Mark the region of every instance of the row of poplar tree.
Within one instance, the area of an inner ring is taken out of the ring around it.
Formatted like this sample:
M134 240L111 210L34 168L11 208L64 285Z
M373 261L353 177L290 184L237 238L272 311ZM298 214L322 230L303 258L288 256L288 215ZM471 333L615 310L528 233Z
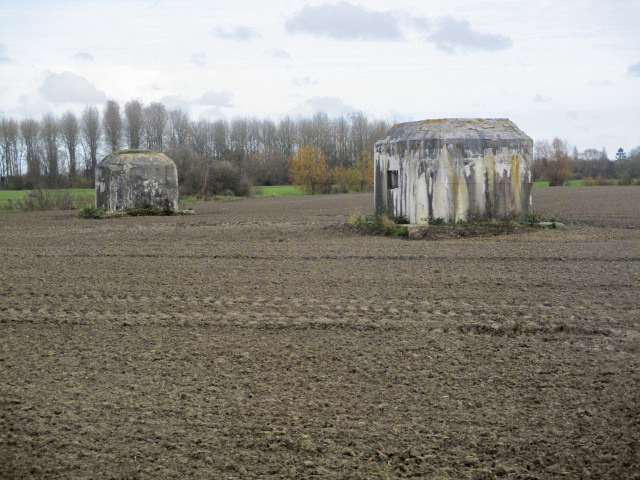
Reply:
M5 116L0 117L0 188L11 189L32 188L91 187L96 165L105 154L121 149L143 149L166 153L175 160L186 193L196 193L207 189L207 176L221 169L225 174L242 175L247 182L258 185L289 184L289 160L300 146L312 145L326 156L330 168L348 168L361 160L362 152L372 152L375 141L382 137L390 126L386 121L368 119L362 112L354 112L346 116L331 118L320 112L309 118L285 117L279 120L239 117L228 120L191 119L187 112L179 108L170 109L157 101L146 105L137 100L127 101L122 109L118 101L108 100L101 110L94 106L86 106L79 116L69 111L59 117L47 112L41 119L27 118L19 121Z

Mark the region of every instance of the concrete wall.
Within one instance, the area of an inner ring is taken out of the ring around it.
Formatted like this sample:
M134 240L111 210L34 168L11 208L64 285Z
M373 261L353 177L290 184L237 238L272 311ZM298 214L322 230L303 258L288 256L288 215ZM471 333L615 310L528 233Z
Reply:
M375 205L378 212L391 210L394 214L406 216L411 223L425 224L431 219L442 218L448 221L464 220L469 211L501 217L512 213L525 214L530 204L532 140L506 119L469 120L465 119L447 119L439 122L457 122L463 127L453 128L457 124L436 124L437 128L430 128L429 122L412 122L394 127L388 137L377 142L374 155L375 167Z
M96 207L108 210L122 210L126 208L137 207L148 205L160 208L178 209L178 189L177 170L174 163L167 157L161 154L153 154L129 153L121 154L113 153L105 158L96 168Z

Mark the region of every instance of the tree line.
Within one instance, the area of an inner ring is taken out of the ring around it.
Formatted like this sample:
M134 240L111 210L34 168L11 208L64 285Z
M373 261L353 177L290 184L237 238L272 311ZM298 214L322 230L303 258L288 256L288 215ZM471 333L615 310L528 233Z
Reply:
M123 148L148 150L167 153L176 163L182 194L214 195L222 193L249 194L252 185L277 185L306 180L311 191L330 191L333 184L340 191L371 188L373 144L392 126L385 121L368 119L361 111L332 119L320 111L308 119L285 117L277 122L267 118L243 117L213 120L204 119L194 120L181 108L168 108L158 101L145 105L137 100L130 100L122 107L116 100L108 100L101 110L94 106L86 106L79 116L70 111L58 116L46 112L40 119L28 118L19 121L5 116L0 116L0 189L74 188L93 187L96 163L106 154ZM565 140L537 141L534 147L533 180L548 180L551 185L560 185L570 179L583 178L606 179L636 179L640 177L640 147L633 148L628 154L620 148L612 161L604 149L589 148L581 153ZM306 157L308 165L302 169L301 157Z
M332 171L342 172L361 162L363 152L372 152L375 141L382 137L390 126L387 122L368 118L359 111L331 119L321 111L309 118L285 117L277 122L267 118L241 117L213 120L204 119L194 120L181 108L171 109L156 101L146 105L137 100L130 100L122 107L116 100L108 100L100 111L96 106L86 106L79 116L69 111L58 117L46 112L40 119L28 118L19 121L4 116L0 117L0 189L70 188L93 187L95 166L105 154L122 149L142 149L166 153L176 162L182 194L216 194L228 189L237 194L250 185L274 185L290 183L289 160L302 146L311 146L321 151Z
M550 142L546 140L537 141L534 145L534 161L532 169L533 180L547 180L551 186L562 185L566 182L573 179L584 179L588 181L605 184L607 180L618 179L624 184L640 178L640 146L633 148L628 154L620 147L615 155L615 160L610 159L605 149L589 148L580 153L576 147L571 145L566 141L556 137Z

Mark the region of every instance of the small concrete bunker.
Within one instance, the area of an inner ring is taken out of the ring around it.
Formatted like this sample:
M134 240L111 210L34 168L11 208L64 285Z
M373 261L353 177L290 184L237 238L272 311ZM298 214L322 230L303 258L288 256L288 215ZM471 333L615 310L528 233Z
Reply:
M374 195L376 212L389 212L407 217L410 223L427 224L431 220L441 218L447 221L464 220L469 212L501 217L514 213L521 215L526 213L530 204L531 168L533 147L532 140L508 119L469 119L454 118L428 120L398 124L389 131L386 137L376 142L374 155L375 171Z
M110 153L97 165L95 181L96 193L96 207L109 211L148 206L165 209L178 210L178 185L177 170L173 161L164 154L141 150L127 150Z

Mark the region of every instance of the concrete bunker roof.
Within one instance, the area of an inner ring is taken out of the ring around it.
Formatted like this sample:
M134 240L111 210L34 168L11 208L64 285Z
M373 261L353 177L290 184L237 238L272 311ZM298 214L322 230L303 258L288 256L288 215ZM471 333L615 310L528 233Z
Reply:
M113 152L105 157L99 164L100 166L115 165L133 165L142 166L147 165L151 166L168 165L173 165L174 163L171 159L164 154L145 150L122 150Z
M508 118L446 118L442 119L431 119L397 124L392 127L385 138L379 140L376 144L414 140L430 140L434 139L455 140L473 140L477 139L488 140L531 140L528 136L523 132Z

